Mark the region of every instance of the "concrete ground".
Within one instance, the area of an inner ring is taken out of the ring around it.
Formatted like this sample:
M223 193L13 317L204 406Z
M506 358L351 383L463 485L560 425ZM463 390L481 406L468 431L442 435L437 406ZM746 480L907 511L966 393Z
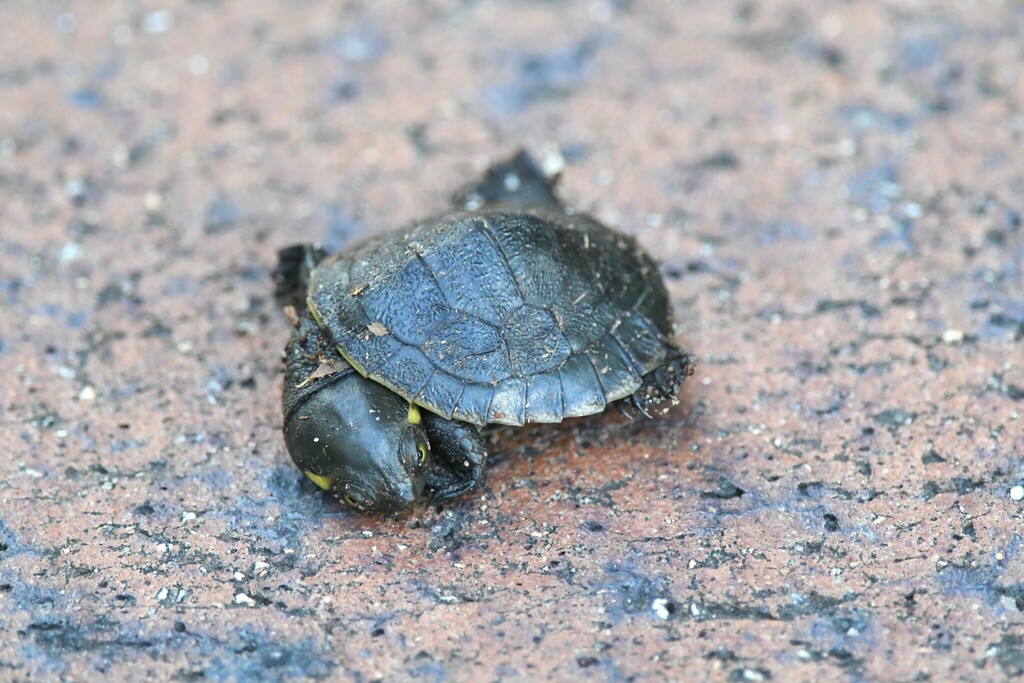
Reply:
M1002 680L1024 676L1024 140L1024 4L1018 0L904 0L680 2L668 0L351 2L204 0L89 2L9 0L0 5L0 445L0 675L5 680L479 680L941 681ZM570 203L633 235L659 259L676 305L680 341L701 358L698 372L665 420L628 422L616 414L521 430L498 440L486 491L399 518L354 516L323 496L290 464L280 433L280 355L290 327L273 302L269 275L279 246L316 239L333 248L442 209L450 191L519 146L565 165L561 190Z

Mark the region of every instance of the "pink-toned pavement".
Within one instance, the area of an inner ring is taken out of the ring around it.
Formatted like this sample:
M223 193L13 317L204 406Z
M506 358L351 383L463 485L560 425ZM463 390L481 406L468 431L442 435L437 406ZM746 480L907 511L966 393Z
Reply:
M1019 0L802 2L775 0L728 2L249 2L241 0L117 3L13 0L0 4L0 513L0 680L70 680L661 681L990 681L1024 677L1024 76L1024 5ZM666 419L630 422L615 414L502 435L484 492L400 518L354 516L323 496L291 465L280 435L280 355L290 327L274 304L269 276L279 246L318 239L332 249L444 208L449 192L519 146L564 169L561 189L568 202L637 237L661 262L677 311L680 342L701 358L698 372Z

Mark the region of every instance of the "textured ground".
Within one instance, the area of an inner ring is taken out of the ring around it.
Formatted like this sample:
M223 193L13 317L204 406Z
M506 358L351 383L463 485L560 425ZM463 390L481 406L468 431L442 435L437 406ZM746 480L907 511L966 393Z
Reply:
M1024 676L1024 505L1011 491L1024 483L1024 6L1020 0L647 2L346 2L211 0L117 3L11 0L0 4L0 531L0 679L165 679L538 680L996 680ZM445 508L394 519L352 516L322 496L291 466L279 433L280 354L289 326L272 301L268 273L279 245L316 238L333 247L441 209L450 190L520 144L565 166L562 192L573 204L638 237L661 261L677 307L681 341L702 359L696 376L667 420L630 423L615 415L526 430L498 443L488 489Z

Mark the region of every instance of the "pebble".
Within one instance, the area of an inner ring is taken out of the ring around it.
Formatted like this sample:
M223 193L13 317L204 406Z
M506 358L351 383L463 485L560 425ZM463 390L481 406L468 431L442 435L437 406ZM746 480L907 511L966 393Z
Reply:
M249 606L251 607L256 605L256 601L245 593L239 593L234 596L234 601L236 604Z
M1024 500L1024 486L1017 485L1011 488L1009 493L1010 497L1013 501L1019 501Z
M67 242L62 248L59 258L61 263L67 263L76 259L79 255L81 251L81 246L74 242Z
M64 186L64 194L67 199L74 202L78 202L84 200L88 192L89 186L85 179L81 178L72 178L67 181Z
M92 386L86 386L81 389L78 395L78 399L84 401L90 401L95 400L97 396L96 391Z
M952 328L947 330L943 333L942 338L943 342L950 344L958 344L964 341L965 335L963 330Z
M163 197L159 192L153 191L148 191L144 197L144 206L147 211L151 213L159 212L163 207Z
M923 214L923 209L921 205L913 202L908 202L903 207L903 212L906 217L915 219L920 218Z

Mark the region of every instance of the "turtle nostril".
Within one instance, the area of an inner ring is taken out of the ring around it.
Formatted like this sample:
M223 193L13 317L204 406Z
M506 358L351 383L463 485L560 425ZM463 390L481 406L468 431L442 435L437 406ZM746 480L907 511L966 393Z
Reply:
M395 501L402 507L410 507L419 501L422 495L424 486L424 482L420 477L409 482L409 486L404 486L395 491Z

